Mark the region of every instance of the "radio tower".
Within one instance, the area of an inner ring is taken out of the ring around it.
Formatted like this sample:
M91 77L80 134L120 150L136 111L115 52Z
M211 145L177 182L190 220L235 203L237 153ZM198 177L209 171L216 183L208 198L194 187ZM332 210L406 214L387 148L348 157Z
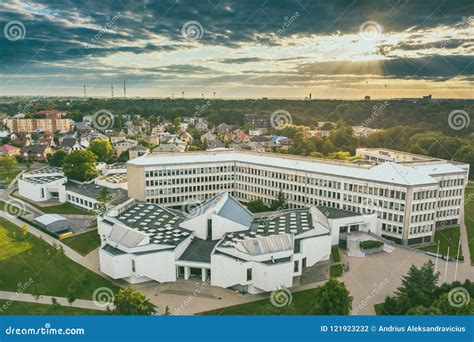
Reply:
M124 98L126 98L126 83L124 79L123 84Z
M111 86L111 97L114 98L114 87L112 83Z
M83 88L83 95L85 99L86 97L86 86L84 83Z

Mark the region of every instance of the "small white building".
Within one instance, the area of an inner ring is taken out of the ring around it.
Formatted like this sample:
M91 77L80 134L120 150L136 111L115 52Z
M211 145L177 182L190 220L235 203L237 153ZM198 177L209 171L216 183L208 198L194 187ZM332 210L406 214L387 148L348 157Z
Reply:
M180 278L188 279L194 276L210 281L211 285L252 293L271 291L283 286L291 288L295 277L301 276L302 270L330 257L331 246L339 237L339 227L336 219L329 223L324 213L316 207L283 210L255 216L228 193L221 193L186 213L150 203L130 199L98 216L98 229L102 242L99 254L101 271L115 279L123 279L131 283L139 283L153 280L159 282L173 282ZM339 222L344 224L353 223L358 225L357 229L368 231L375 228L375 220L359 215L354 215L359 217Z
M45 167L25 173L24 173L18 181L19 194L28 199L35 202L41 202L53 199L59 199L59 187L67 182L67 179L62 172L62 168L56 167Z
M68 229L68 220L64 217L57 214L46 214L35 218L35 222L36 222L41 226L49 231L56 233L59 232L64 231Z

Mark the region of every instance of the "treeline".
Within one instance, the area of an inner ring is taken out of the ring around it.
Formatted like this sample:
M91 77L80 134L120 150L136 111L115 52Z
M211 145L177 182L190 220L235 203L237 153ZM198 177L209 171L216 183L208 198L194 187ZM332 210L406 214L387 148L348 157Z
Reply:
M470 178L474 177L474 133L461 137L449 136L439 131L427 131L423 124L408 126L398 126L370 134L368 137L358 138L354 137L352 127L342 121L338 121L335 127L330 132L329 136L325 138L313 137L304 138L303 132L306 128L302 126L288 126L278 131L278 133L292 138L294 142L287 152L291 154L323 158L353 160L356 149L360 147L379 148L385 148L397 150L470 164Z
M101 109L106 109L115 114L138 114L148 117L163 117L170 120L182 116L198 116L207 117L211 124L218 124L224 122L228 124L244 126L244 114L251 113L269 115L277 110L284 110L290 113L294 124L305 125L313 128L318 122L343 120L350 125L365 125L375 128L386 128L402 125L410 126L422 123L425 130L436 130L449 135L463 136L474 132L473 125L467 125L464 129L456 131L448 126L448 114L455 110L463 110L470 114L474 113L474 100L468 100L423 101L419 100L415 103L407 101L393 100L356 101L350 100L282 100L268 99L252 100L172 99L76 99L53 99L22 100L21 102L7 101L0 102L0 112L6 113L11 116L19 112L33 113L45 109L59 109L68 110L72 119L76 121L81 121L83 115L90 115Z

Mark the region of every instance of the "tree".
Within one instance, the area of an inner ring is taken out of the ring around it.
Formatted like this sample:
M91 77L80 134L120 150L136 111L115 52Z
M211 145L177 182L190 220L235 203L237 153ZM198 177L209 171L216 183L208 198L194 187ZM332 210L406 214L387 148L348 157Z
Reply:
M103 187L102 187L98 194L97 201L99 202L102 209L105 209L107 204L110 202L111 198L112 198L108 189L109 188Z
M321 315L348 315L352 308L352 299L344 283L340 282L336 278L332 278L321 286L317 288L317 293L314 304L317 313Z
M11 170L16 167L17 163L16 159L8 156L0 159L0 169L6 170L7 174L8 179L9 178Z
M41 296L37 286L34 286L32 289L32 295L36 302L38 302L38 300L39 300Z
M256 199L258 200L251 201L246 204L247 208L253 213L263 212L270 211L270 207L266 206L262 199Z
M277 196L276 200L273 201L270 207L270 209L274 211L277 210L286 209L287 207L287 203L286 198L283 192L280 190Z
M53 297L51 298L52 306L55 308L59 308L61 306L58 301L57 298Z
M156 306L150 302L148 298L137 290L131 287L126 288L128 289L120 289L118 293L114 298L114 303L115 309L111 312L117 315L152 315L156 313Z
M76 294L74 289L73 288L69 288L67 293L67 297L68 303L69 303L71 307L72 305L72 304L76 299Z
M74 180L81 181L87 181L93 179L98 176L98 172L96 168L95 164L97 160L97 156L89 150L79 150L73 152L64 158L63 163L63 171L66 177Z
M48 164L51 166L57 167L61 167L64 160L64 158L69 154L63 149L59 149L52 154L48 154L47 159L48 157Z
M109 160L113 153L112 145L108 139L94 139L90 144L88 148L89 150L97 156L99 162L106 162Z

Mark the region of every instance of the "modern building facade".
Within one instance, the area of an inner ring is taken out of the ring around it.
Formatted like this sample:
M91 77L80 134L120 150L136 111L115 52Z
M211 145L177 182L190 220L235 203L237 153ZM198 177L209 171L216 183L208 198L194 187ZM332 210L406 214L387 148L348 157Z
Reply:
M280 190L284 193L291 208L301 208L316 205L367 215L377 213L377 228L383 236L401 244L414 244L432 241L436 227L459 224L463 218L462 203L470 165L438 160L420 160L406 164L396 161L386 161L379 163L358 163L340 162L277 154L257 153L238 151L220 152L198 152L174 154L151 154L134 159L127 163L127 171L129 196L141 201L168 206L184 206L191 200L203 201L222 192L228 192L239 201L244 202L261 199L268 204L275 200Z

